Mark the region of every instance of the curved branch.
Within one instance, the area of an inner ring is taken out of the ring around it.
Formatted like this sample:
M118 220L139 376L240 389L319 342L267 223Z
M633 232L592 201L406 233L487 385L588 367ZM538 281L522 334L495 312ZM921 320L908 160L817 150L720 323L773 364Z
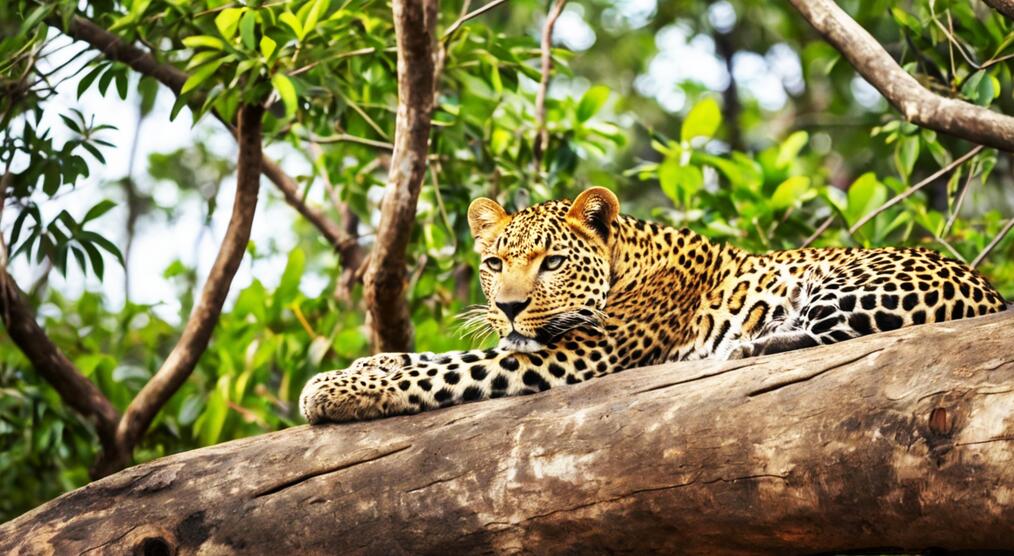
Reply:
M435 33L437 18L437 0L394 0L392 6L398 49L397 69L398 77L398 106L394 147L391 158L387 189L382 204L377 236L364 278L364 300L369 312L372 346L375 351L410 351L412 344L412 326L405 297L406 277L405 256L415 217L418 197L425 174L436 80Z
M159 370L145 385L129 405L122 418L116 432L118 452L101 459L98 468L113 469L121 467L129 461L130 453L161 408L191 374L209 342L234 276L246 251L257 203L261 169L261 122L264 109L258 105L247 105L241 109L239 117L239 149L236 192L231 217L217 257L209 274L198 303L190 317L178 342Z
M71 21L69 26L64 32L70 37L87 43L102 52L105 57L125 64L140 73L154 78L178 95L189 75L185 72L169 64L160 63L149 53L129 43L124 42L117 36L83 17L75 16ZM262 157L262 172L279 190L287 203L295 209L324 235L328 242L336 248L340 247L342 238L339 227L323 213L307 205L302 199L295 181L283 172L279 166L266 157ZM59 27L59 21L54 21L50 24ZM201 100L196 98L192 104L198 104ZM232 127L228 122L224 122L228 126Z
M115 430L120 418L117 411L96 385L83 375L69 359L52 341L38 324L34 312L13 279L4 269L0 268L0 317L15 345L19 348L41 377L49 383L58 393L63 402L93 423L104 452L115 452Z
M963 101L939 96L926 89L897 63L876 39L848 15L832 0L789 0L806 21L847 58L853 67L911 122L917 125L1005 151L1014 151L1014 118Z

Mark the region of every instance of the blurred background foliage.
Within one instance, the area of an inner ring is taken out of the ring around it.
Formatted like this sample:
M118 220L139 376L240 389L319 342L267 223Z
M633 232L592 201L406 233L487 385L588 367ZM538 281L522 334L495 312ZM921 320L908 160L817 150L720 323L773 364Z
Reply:
M574 0L557 23L547 118L550 139L542 167L532 167L540 32L547 7L542 1L514 0L454 27L463 14L480 7L467 1L442 4L440 38L444 53L430 160L410 249L410 298L418 350L442 351L475 345L458 331L457 313L481 299L464 211L472 197L493 196L510 209L604 184L617 192L627 213L697 230L713 238L755 250L834 245L924 245L971 262L1014 215L1014 178L1011 155L986 149L886 210L879 207L975 147L907 124L787 4L733 0ZM355 240L368 251L386 176L397 100L394 40L389 4L373 0L290 0L231 2L223 0L11 1L0 7L1 166L7 175L0 225L13 273L32 297L46 332L121 411L168 355L193 304L205 270L183 257L160 269L143 262L154 254L130 249L137 237L176 235L183 210L197 210L195 250L211 250L199 238L213 234L220 190L234 188L234 150L216 117L231 121L240 102L271 95L265 130L269 151L301 185L304 201L338 220L354 218ZM342 261L317 231L285 206L265 180L262 193L271 216L259 214L243 280L238 278L208 350L192 376L161 412L135 455L138 461L299 424L295 403L302 383L319 370L341 367L369 352L358 286L341 287ZM1013 24L978 1L846 1L839 2L924 84L936 92L1014 114L1010 57L1014 54ZM85 483L98 446L93 432L35 372L0 329L0 521ZM59 33L74 14L83 15L190 74L181 98ZM110 107L135 106L138 129L144 120L171 120L189 112L193 106L193 131L184 146L139 154L124 132L102 122ZM1008 298L1014 297L1014 234L1009 234L979 265ZM112 156L129 157L126 176L94 178ZM165 299L137 301L131 293L159 283ZM127 262L123 285L103 278L109 269ZM71 207L61 208L61 198L77 190Z

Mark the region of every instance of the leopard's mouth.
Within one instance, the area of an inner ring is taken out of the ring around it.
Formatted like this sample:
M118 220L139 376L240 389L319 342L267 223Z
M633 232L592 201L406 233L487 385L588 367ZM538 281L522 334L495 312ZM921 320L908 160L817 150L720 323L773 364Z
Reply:
M545 344L538 338L534 338L523 335L513 329L506 337L502 337L499 342L497 348L503 350L518 353L533 353L545 349Z

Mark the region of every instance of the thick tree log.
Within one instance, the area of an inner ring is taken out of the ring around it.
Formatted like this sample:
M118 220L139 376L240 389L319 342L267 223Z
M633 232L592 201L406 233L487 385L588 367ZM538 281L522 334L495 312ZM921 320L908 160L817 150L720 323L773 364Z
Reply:
M986 317L904 329L829 346L743 361L682 363L639 369L527 397L496 400L375 422L296 428L168 457L126 470L61 497L0 527L0 553L122 553L138 549L171 549L166 553L366 554L524 552L529 553L646 553L777 554L888 548L1014 549L1014 312Z

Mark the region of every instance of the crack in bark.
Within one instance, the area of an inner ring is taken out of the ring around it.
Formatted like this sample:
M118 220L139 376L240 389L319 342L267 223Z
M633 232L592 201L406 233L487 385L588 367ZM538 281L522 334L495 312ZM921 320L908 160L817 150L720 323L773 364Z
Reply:
M142 526L140 525L134 525L121 534L102 543L102 544L84 549L80 554L84 554L92 552L97 550L102 549L116 542L121 541L125 537L135 530Z
M490 522L483 525L483 530L493 525L503 525L509 528L517 528L528 522L545 518L556 514L572 512L598 505L611 503L642 494L678 489L694 485L708 485L721 482L732 483L739 481L765 479L777 479L785 481L790 473L782 475L774 474L761 474L749 475L728 479L720 477L699 482L696 478L688 482L671 485L638 489L613 497L582 504L576 506L554 510L543 514L534 515L517 522Z
M883 351L885 348L881 347L849 359L824 368L814 373L781 381L751 391L746 395L749 398L775 391L784 387L811 380L833 370L849 365L876 353Z
M439 484L450 482L455 480L466 475L468 473L461 473L450 477L439 479L434 480L424 485L418 487L414 487L409 489L405 491L406 494L415 492L426 489L432 486Z
M337 466L307 473L298 476L294 478L255 493L252 498L253 499L274 494L295 486L317 477L341 471L360 465L372 462L397 454L409 449L413 446L409 444L384 452L380 453L368 458L345 463Z
M751 362L727 368L723 368L715 372L708 373L677 381L663 384L651 387L633 392L633 396L667 388L674 386L681 385L702 380L721 375L726 373L756 365L756 360Z

